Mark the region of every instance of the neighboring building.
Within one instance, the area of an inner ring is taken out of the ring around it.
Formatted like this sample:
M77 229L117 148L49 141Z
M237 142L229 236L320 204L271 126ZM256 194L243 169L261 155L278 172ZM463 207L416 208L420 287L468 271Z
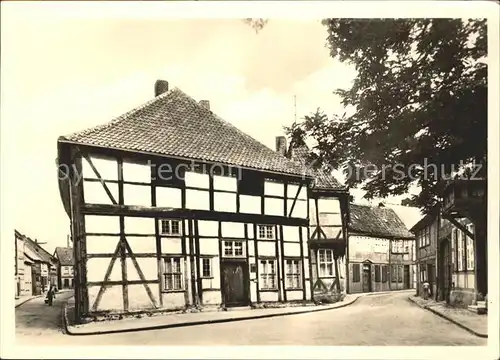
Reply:
M48 290L51 282L51 277L55 275L55 262L51 255L40 245L36 239L34 240L20 233L16 229L15 233L16 247L16 261L15 265L16 277L16 296L29 295L39 295Z
M347 287L346 265L345 258L347 242L347 232L349 193L347 188L339 183L332 175L311 167L315 177L313 184L309 189L309 217L310 221L308 230L309 242L309 253L311 269L311 278L313 286L313 296L317 298L334 291L345 292ZM286 148L286 137L276 137L277 151L304 166L313 163L310 150L304 142L291 141L289 149L283 153Z
M191 306L234 306L265 302L312 300L308 240L308 189L314 178L310 171L263 145L223 120L210 111L208 102L197 102L178 89L168 90L168 82L158 81L155 87L155 98L111 122L58 140L58 162L79 173L59 177L61 197L71 221L75 268L75 319L106 312L125 313L155 309L179 309Z
M28 259L25 255L25 236L16 230L14 231L15 237L15 274L16 286L15 291L16 297L22 296L31 295L33 290L31 276L32 273L31 266L34 263Z
M348 225L348 250L347 254L349 274L349 292L354 293L409 289L415 287L415 238L408 230L402 221L397 215L394 210L386 207L375 207L363 205L350 204L350 221Z
M54 254L54 258L57 259L57 285L58 289L70 289L74 287L74 270L73 249L69 247L56 247Z
M441 222L438 245L438 269L437 273L438 281L438 300L445 301L453 306L464 307L473 304L476 296L475 271L475 254L474 239L470 237L463 231L456 227L446 219L442 219ZM474 226L470 220L465 218L458 221L472 234L475 234Z
M426 280L431 284L433 298L439 301L445 301L452 306L463 307L474 304L476 298L475 267L475 252L474 239L440 215L437 207L411 229L416 235L418 247L417 262L420 275L417 293L421 294L421 284ZM471 233L475 233L474 226L470 220L464 218L457 221Z
M417 250L416 254L417 270L417 295L422 295L422 284L427 281L430 285L431 294L434 298L437 293L437 275L436 271L437 263L437 245L439 234L440 217L438 208L437 207L432 210L410 229L411 232L415 234Z

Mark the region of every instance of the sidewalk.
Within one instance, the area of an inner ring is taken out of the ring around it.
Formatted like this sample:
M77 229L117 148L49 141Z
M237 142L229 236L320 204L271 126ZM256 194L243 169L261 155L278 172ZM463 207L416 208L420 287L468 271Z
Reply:
M15 308L16 308L29 301L36 298L43 296L44 295L24 295L15 299Z
M443 318L466 330L479 337L486 338L488 337L488 320L487 315L478 315L466 309L449 307L445 303L437 302L431 299L427 300L416 296L410 296L409 300L422 308L426 309Z
M46 296L46 292L40 295L24 295L19 297L15 299L15 308L16 308L22 305L27 302L37 298ZM74 290L70 289L62 289L57 292L56 295L57 298L57 294L59 294L69 292Z
M179 313L151 315L153 316L144 315L140 318L136 317L125 318L120 320L109 320L77 325L73 323L72 316L74 308L74 298L70 298L63 312L64 320L63 318L66 333L70 335L94 335L140 331L155 330L169 328L229 322L272 317L307 313L330 310L341 308L352 304L361 297L369 296L393 294L410 291L414 292L414 290L404 290L402 291L380 292L369 293L347 294L343 301L331 304L275 308L235 310L227 311L213 311L193 313Z
M303 306L280 308L254 309L250 309L230 311L216 311L204 312L161 315L139 318L125 318L121 320L117 320L94 322L78 325L71 324L71 313L74 308L74 298L70 299L67 304L64 311L64 319L66 334L73 335L92 335L141 331L209 324L264 318L329 310L347 306L355 302L363 294L356 294L354 295L347 295L343 301L332 304L312 306Z

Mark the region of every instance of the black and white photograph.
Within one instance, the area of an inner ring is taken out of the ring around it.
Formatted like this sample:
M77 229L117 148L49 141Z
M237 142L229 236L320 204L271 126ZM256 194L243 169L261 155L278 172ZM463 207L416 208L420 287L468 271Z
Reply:
M499 3L491 1L282 1L125 1L99 2L2 1L1 8L1 190L2 358L385 358L424 359L452 357L498 359L499 242Z

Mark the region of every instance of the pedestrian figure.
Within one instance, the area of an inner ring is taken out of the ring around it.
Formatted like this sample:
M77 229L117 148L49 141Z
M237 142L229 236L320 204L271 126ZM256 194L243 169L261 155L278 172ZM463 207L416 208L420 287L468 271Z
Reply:
M55 286L51 286L48 291L47 293L46 302L49 306L52 306L53 302L53 300L55 297Z
M423 296L425 300L427 300L429 296L430 290L430 286L429 282L425 281L423 284Z

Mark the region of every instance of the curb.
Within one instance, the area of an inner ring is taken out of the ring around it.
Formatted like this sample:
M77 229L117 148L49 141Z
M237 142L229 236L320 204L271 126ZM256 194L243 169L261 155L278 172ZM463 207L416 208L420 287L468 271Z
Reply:
M409 301L423 309L425 309L446 320L456 325L461 328L478 337L484 338L488 338L487 334L480 333L468 327L456 320L452 319L452 318L441 313L427 306L423 306L419 304L410 297L408 299Z
M26 303L34 299L42 297L44 295L38 295L31 297L16 305L15 304L15 308L17 308Z
M358 296L351 301L335 307L331 307L293 312L248 316L236 318L217 319L196 321L185 323L179 323L160 325L138 328L129 328L125 329L80 333L72 332L69 328L67 316L67 305L66 303L63 309L63 326L65 335L78 336L100 335L133 332L156 330L181 327L186 327L199 325L223 323L268 318L282 316L294 315L339 309L350 305L357 301L362 296Z

